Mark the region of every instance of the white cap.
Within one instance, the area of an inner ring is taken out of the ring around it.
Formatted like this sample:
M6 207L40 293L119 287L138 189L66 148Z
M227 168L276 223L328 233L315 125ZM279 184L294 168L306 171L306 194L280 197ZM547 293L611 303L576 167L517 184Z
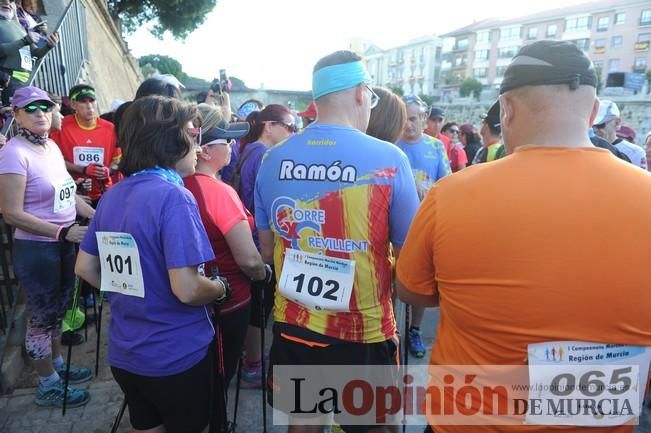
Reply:
M185 87L174 75L170 74L158 74L153 76L153 77L173 86L179 89L184 89Z
M600 104L598 113L592 125L600 125L605 123L615 118L620 118L620 112L618 107L613 101L607 100L600 100Z
M121 99L115 99L111 102L111 106L110 107L113 112L117 110L125 101Z

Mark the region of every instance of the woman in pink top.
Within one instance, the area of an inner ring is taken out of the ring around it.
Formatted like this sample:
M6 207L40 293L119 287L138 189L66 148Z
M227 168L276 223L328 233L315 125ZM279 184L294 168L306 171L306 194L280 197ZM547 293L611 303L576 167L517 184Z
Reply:
M35 87L25 87L16 91L13 98L13 108L19 133L0 149L0 205L5 221L15 228L14 255L14 271L24 290L29 317L25 346L39 376L39 382L35 403L41 406L59 406L63 404L64 391L63 378L66 368L60 349L61 321L70 301L74 280L75 243L80 242L87 228L75 223L76 215L91 218L95 211L76 195L75 183L68 173L60 149L48 137L52 119L51 113L55 104L43 90ZM67 395L67 407L85 405L89 398L88 391L69 387ZM86 368L69 368L69 384L85 382L91 379L91 371Z

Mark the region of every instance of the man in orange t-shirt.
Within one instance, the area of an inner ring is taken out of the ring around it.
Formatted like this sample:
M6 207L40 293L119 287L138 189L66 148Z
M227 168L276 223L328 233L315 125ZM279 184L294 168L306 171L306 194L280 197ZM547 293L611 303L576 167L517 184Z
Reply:
M87 178L92 179L91 188L88 195L94 207L105 190L112 186L110 170L116 170L121 154L120 150L117 146L117 139L113 123L99 118L95 102L96 98L95 89L87 84L79 84L70 89L69 95L75 114L67 116L63 119L60 131L53 130L50 137L59 145L65 160L67 169L74 179Z
M562 365L573 362L567 351L575 342L628 345L647 355L651 340L651 299L647 274L649 251L644 241L651 236L651 201L642 199L651 195L651 175L620 160L607 151L593 147L585 132L597 113L596 76L590 60L576 46L568 42L542 41L522 47L507 69L500 91L502 133L509 156L494 162L471 167L434 185L416 215L397 263L398 294L406 303L440 307L440 323L431 358L431 365L484 365L519 366L530 374L539 374L541 362L531 350L539 343L548 344L547 359ZM437 433L466 432L633 432L633 425L594 427L534 425L501 425L452 426L431 415L427 418ZM649 357L639 363L638 383L644 388ZM626 224L612 224L626 214Z

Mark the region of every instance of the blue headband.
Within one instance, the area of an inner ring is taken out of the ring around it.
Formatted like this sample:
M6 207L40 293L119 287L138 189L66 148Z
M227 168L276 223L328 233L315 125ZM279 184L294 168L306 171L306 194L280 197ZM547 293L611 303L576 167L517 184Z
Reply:
M370 83L371 79L366 69L361 61L352 62L328 66L318 70L313 75L313 83L312 85L313 99L317 99L325 95L354 87L362 83Z

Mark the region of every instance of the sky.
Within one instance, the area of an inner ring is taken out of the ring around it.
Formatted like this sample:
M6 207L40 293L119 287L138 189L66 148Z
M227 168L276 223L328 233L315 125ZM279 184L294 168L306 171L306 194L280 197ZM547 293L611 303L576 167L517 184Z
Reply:
M220 69L226 69L228 74L242 79L248 87L289 90L309 90L311 85L311 69L318 59L336 50L348 48L351 40L362 39L385 49L404 44L418 37L434 34L440 35L486 18L512 18L559 7L586 2L586 0L457 0L451 1L415 0L218 0L217 6L208 16L205 22L184 41L176 41L168 34L160 41L148 32L148 25L127 37L128 47L136 57L152 54L162 54L178 59L187 74L209 80L218 75Z

